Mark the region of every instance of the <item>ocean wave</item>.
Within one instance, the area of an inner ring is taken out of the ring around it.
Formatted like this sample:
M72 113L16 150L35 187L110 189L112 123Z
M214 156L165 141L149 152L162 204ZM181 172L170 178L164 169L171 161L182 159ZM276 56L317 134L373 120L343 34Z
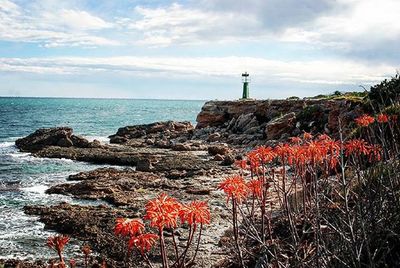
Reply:
M104 143L109 143L109 139L108 137L100 136L85 136L86 139L91 142L94 140L97 140Z
M15 142L10 142L6 141L8 142L1 142L0 144L0 148L7 148L11 147L10 148L15 146Z
M32 186L23 188L20 189L27 192L35 193L44 194L45 192L49 187L45 185L36 185Z

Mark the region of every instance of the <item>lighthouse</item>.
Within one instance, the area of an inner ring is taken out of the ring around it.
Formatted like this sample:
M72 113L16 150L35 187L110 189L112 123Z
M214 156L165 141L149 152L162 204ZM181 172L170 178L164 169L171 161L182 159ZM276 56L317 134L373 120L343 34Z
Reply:
M243 90L242 99L248 99L249 97L249 81L250 83L249 75L246 71L245 73L242 73Z

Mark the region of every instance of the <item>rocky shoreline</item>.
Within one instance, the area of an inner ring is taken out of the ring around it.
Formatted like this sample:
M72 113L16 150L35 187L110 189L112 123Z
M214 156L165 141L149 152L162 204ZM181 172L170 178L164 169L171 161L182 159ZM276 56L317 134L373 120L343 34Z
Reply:
M145 202L164 192L184 202L197 199L208 200L212 216L211 224L204 230L204 237L196 267L224 267L224 258L228 253L228 247L224 247L224 234L230 227L224 196L216 190L221 178L233 174L237 171L233 164L236 159L240 159L247 149L261 144L273 144L306 131L317 133L328 133L335 137L339 131L339 117L344 131L350 122L363 111L362 105L356 101L344 100L282 100L262 101L250 100L245 101L212 101L205 104L197 118L198 123L195 128L190 122L159 122L151 124L123 127L110 137L110 144L103 144L96 140L91 142L82 137L73 134L73 130L67 127L44 129L40 129L28 136L16 141L16 145L21 151L29 152L38 157L59 158L121 166L123 168L102 168L69 176L68 180L75 182L56 185L48 189L46 193L69 195L79 199L100 200L105 201L109 205L93 206L72 205L64 203L53 206L28 206L24 208L26 214L39 216L40 221L44 223L46 228L71 236L87 243L107 261L108 267L120 267L125 257L126 245L112 233L116 217L128 217L142 216ZM137 258L132 260L132 268L144 265ZM36 263L25 266L10 265L5 267L42 267ZM178 237L186 232L178 229L177 233Z

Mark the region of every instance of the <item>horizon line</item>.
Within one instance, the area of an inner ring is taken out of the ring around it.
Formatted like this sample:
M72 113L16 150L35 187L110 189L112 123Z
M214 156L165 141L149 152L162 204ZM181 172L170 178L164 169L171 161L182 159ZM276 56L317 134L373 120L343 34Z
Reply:
M121 97L75 97L55 96L0 96L0 98L24 98L45 99L89 99L110 100L154 100L175 101L208 101L210 100L204 99L179 99L149 98L141 98Z

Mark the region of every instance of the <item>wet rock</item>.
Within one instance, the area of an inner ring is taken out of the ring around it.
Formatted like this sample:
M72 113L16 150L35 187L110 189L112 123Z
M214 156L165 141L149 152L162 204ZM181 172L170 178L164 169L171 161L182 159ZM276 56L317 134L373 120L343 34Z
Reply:
M63 138L62 138L58 140L57 145L57 146L64 147L69 147L73 146L73 142L67 137Z
M136 166L136 170L139 171L144 171L148 172L152 170L153 166L152 167L152 163L150 159L141 159L137 162Z
M84 148L89 142L85 139L78 136L72 135L73 131L72 128L66 127L58 127L56 128L47 128L39 129L34 132L26 137L16 140L16 146L22 151L32 152L36 152L44 148L51 146L70 147L75 146L73 147Z

